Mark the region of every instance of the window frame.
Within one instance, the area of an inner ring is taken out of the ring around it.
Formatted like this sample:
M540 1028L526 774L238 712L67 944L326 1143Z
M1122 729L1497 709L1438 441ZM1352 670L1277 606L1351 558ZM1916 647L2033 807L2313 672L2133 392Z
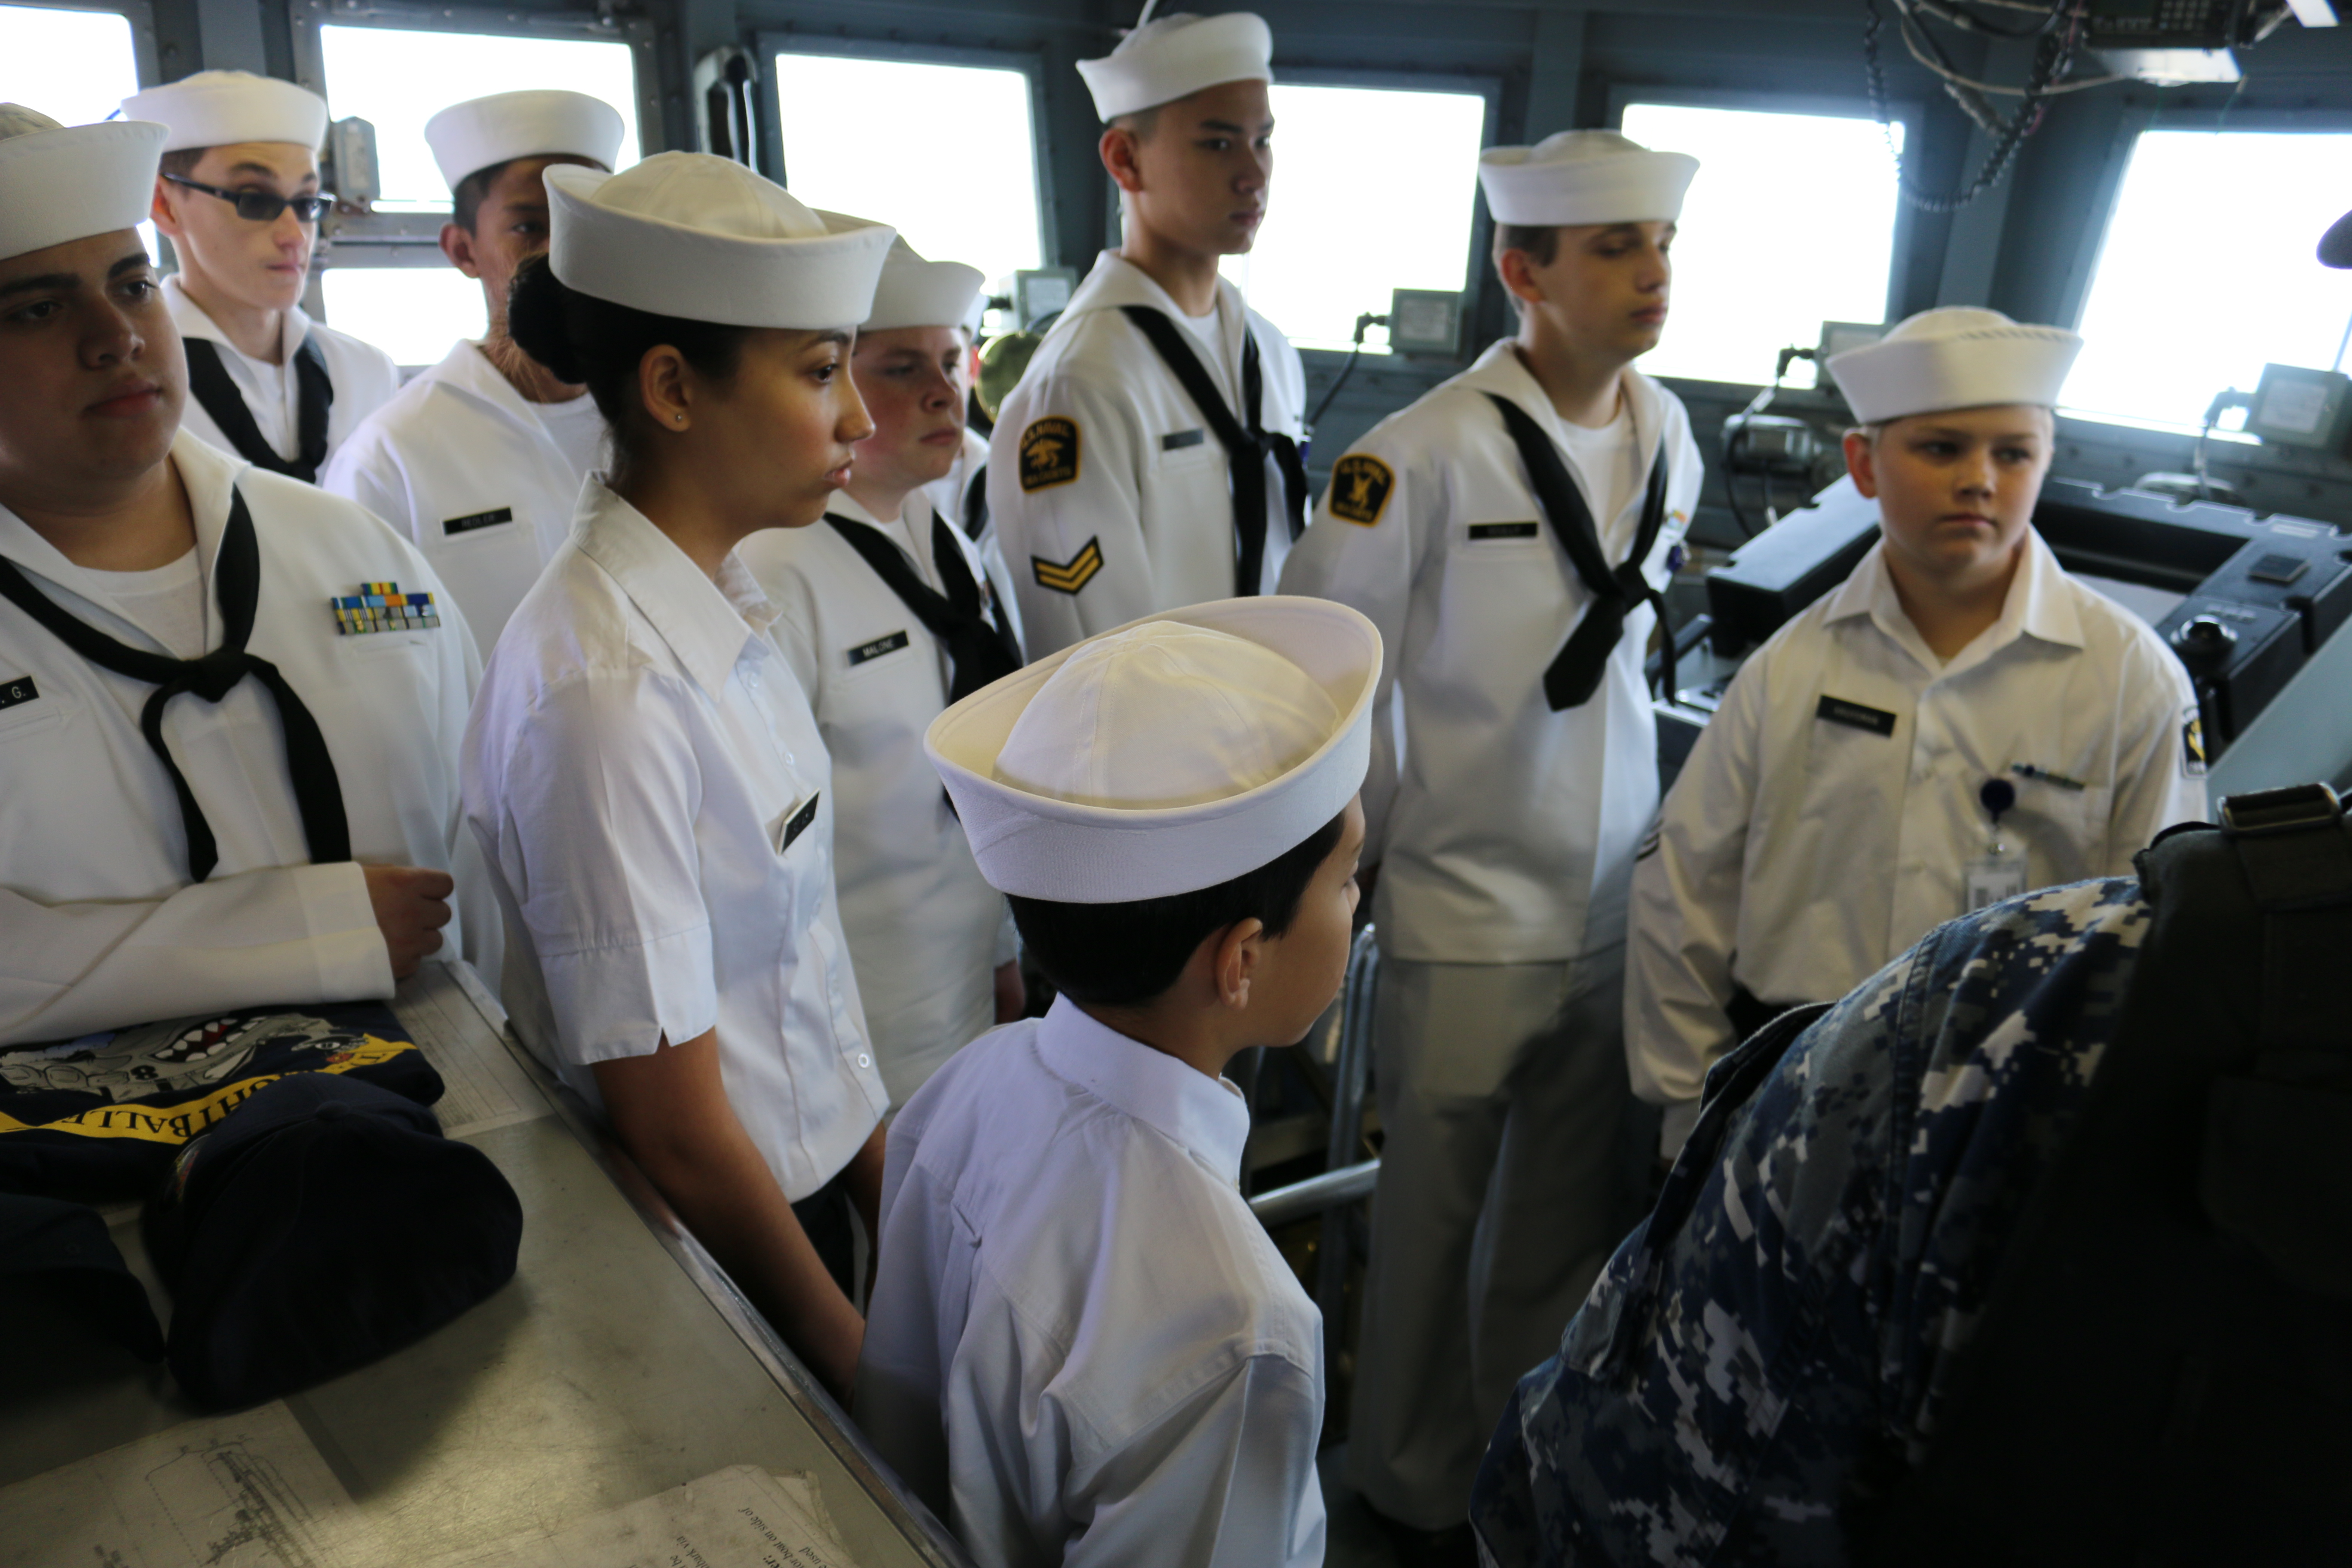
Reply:
M1030 154L1038 222L1038 252L1043 266L1054 266L1060 213L1052 162L1045 150L1051 115L1045 89L1046 61L1043 51L828 34L818 35L785 28L759 28L752 33L754 55L766 77L760 97L758 157L761 173L786 187L787 158L781 133L781 108L773 64L776 55L786 53L889 62L1017 70L1025 78L1031 125Z
M1876 125L1880 119L1867 97L1774 90L1727 89L1674 86L1640 86L1612 82L1608 92L1607 127L1622 133L1625 109L1637 103L1668 107L1713 109L1860 120ZM1898 196L1879 320L1890 325L1894 320L1902 283L1918 232L1920 210ZM1925 131L1926 105L1916 99L1887 99L1885 121L1903 124L1905 147L1916 148ZM1705 383L1711 385L1756 387L1764 384L1760 380L1746 383Z
M1306 86L1436 92L1481 97L1486 101L1479 142L1480 150L1496 145L1501 132L1505 79L1499 75L1443 71L1385 70L1286 62L1277 57L1274 64L1275 86ZM1500 287L1486 259L1492 242L1493 222L1483 196L1474 192L1463 290L1462 331L1473 339L1490 294ZM1347 350L1301 348L1302 363L1316 367L1325 361L1306 356L1323 356L1333 370L1350 357ZM1368 370L1403 364L1403 355L1366 350L1372 362L1359 368ZM1108 207L1114 229L1119 218L1115 189Z
M553 40L622 43L630 48L640 156L659 142L663 121L656 26L645 16L606 18L594 12L525 12L463 6L410 10L337 0L331 10L322 0L309 0L307 15L298 3L291 18L296 81L333 104L325 78L320 27L331 26ZM323 225L303 308L320 314L319 274L336 266L373 269L446 267L438 236L453 209L443 207L425 211L357 215L331 214Z
M131 27L135 80L142 90L162 84L162 79L154 10L151 0L4 0L9 8L46 10L118 15L123 16Z

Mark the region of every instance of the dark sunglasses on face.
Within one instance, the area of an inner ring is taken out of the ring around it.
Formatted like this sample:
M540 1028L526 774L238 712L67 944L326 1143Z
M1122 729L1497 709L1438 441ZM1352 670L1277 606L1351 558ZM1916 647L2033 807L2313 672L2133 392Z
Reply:
M204 184L170 173L162 177L173 184L231 202L240 218L261 223L272 222L290 207L299 222L314 225L322 214L334 205L335 197L325 195L287 197L258 189L232 190Z

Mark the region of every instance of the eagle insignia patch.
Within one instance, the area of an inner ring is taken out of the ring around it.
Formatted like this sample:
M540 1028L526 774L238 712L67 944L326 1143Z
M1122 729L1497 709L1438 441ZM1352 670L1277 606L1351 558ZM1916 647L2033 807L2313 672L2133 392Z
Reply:
M1061 416L1046 416L1032 422L1023 433L1019 446L1019 481L1024 493L1074 482L1080 473L1080 432L1075 420Z
M1050 591L1075 595L1102 570L1103 559L1097 538L1092 538L1066 563L1057 563L1042 557L1032 556L1034 576L1038 585Z
M1343 457L1335 467L1326 504L1332 514L1346 521L1368 527L1377 524L1393 487L1393 473L1385 463L1367 454L1352 453Z

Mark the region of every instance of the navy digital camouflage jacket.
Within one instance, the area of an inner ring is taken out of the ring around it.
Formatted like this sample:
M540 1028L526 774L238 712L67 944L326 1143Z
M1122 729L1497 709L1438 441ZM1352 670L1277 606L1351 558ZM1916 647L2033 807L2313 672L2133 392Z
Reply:
M1957 1350L1967 1341L2022 1204L2064 1140L2117 1020L2123 991L2151 916L2134 879L2057 888L2000 904L1938 929L1830 1011L1791 1045L1746 1106L1710 1105L1662 1194L1658 1214L1688 1213L1678 1233L1653 1239L1648 1220L1624 1241L1564 1334L1559 1353L1521 1380L1475 1483L1471 1519L1494 1564L1836 1564L1847 1561L1845 1522L1922 1456ZM1709 1100L1747 1058L1736 1051L1709 1075Z

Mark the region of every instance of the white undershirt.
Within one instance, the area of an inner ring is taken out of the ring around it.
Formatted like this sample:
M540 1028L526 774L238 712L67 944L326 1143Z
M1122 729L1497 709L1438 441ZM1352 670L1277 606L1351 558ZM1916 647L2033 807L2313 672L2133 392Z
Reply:
M208 603L197 552L194 548L166 566L135 573L86 570L127 617L152 633L173 656L188 660L202 657L208 649L207 621Z
M1212 310L1197 318L1178 310L1175 317L1202 346L1204 362L1225 395L1229 406L1240 413L1236 393L1239 378L1235 367L1228 361L1222 292Z
M1589 495L1597 501L1596 529L1609 548L1604 551L1613 566L1630 543L1636 519L1621 531L1613 526L1642 489L1638 445L1627 399L1621 394L1612 420L1601 427L1587 427L1560 417L1555 421L1560 436Z
M552 441L581 475L605 467L602 457L606 426L592 395L584 395L560 403L530 403L527 405Z

